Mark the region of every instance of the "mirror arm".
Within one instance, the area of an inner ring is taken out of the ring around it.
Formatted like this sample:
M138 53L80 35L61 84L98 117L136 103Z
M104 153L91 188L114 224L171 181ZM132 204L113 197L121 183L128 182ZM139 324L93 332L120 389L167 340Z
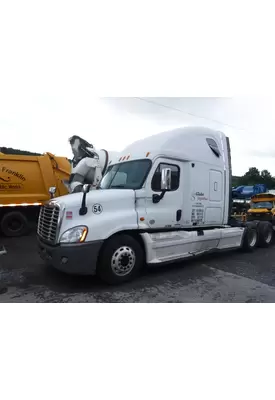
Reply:
M154 204L156 204L160 202L163 198L165 194L167 191L168 190L165 190L161 191L161 194L153 194L152 200Z
M86 204L86 194L88 193L84 192L83 194L81 208L79 210L79 215L84 216L82 215L86 215L88 210Z

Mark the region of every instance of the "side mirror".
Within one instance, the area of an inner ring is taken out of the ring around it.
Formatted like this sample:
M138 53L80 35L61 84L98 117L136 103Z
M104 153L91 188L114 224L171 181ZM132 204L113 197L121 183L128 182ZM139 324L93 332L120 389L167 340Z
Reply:
M83 187L83 191L82 189L83 193L87 193L86 194L90 191L91 185L89 184L84 184Z
M171 189L171 180L172 172L170 168L164 168L161 173L161 190L164 191L170 191Z
M153 194L152 199L153 203L155 204L160 202L163 198L166 192L171 190L171 180L172 172L170 168L164 168L161 173L161 194Z
M51 187L50 186L49 191L51 198L53 198L55 193L56 193L56 187Z

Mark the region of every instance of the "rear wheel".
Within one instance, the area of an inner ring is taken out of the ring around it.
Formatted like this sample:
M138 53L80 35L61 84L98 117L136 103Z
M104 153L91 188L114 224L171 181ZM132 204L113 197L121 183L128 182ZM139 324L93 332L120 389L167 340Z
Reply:
M110 284L119 284L130 280L137 276L143 266L144 258L143 250L139 243L131 235L117 235L107 241L107 242L103 249L99 258L97 269L97 273L102 280Z
M241 250L245 252L252 252L255 248L257 244L258 240L258 233L256 228L252 226L248 225L249 226L246 226L243 238L243 242L242 245Z
M270 246L272 242L273 238L273 229L272 225L268 222L261 221L258 225L258 241L257 245L260 247L265 247L265 248Z
M2 218L1 223L1 230L4 235L10 237L17 237L22 236L28 233L30 228L28 220L25 215L18 211L7 212Z

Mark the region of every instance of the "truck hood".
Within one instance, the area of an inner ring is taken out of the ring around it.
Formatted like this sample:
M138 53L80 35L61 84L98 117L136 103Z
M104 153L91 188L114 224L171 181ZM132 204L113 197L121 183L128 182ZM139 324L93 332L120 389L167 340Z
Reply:
M135 191L130 189L100 189L98 190L92 190L87 194L86 199L86 205L88 208L93 206L95 204L101 204L103 207L103 204L114 203L119 204L121 209L121 204L125 204L135 200ZM59 197L52 200L52 202L56 202L67 209L70 208L80 208L82 203L83 193L73 193L75 194L70 194Z
M92 225L95 229L90 229L86 240L100 240L105 237L108 237L117 232L123 220L123 225L124 229L133 229L137 227L137 216L135 208L135 191L123 189L106 189L104 190L93 190L87 194L86 199L87 213L84 215L79 215L79 211L81 207L83 193L79 193L71 194L57 198L52 201L58 203L61 207L65 209L62 219L59 236L59 241L63 232L75 226L85 225L91 227Z

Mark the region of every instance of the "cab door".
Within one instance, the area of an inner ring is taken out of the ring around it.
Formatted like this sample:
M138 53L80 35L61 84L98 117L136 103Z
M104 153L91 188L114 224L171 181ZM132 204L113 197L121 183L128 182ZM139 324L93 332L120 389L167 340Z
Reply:
M183 194L181 170L182 164L181 162L159 158L155 162L148 177L146 187L146 200L145 204L146 218L146 223L151 229L168 228L179 226L182 218ZM164 168L170 168L172 173L171 180L171 191L166 192L163 198L157 203L153 203L153 195L156 194L161 195L161 173Z

